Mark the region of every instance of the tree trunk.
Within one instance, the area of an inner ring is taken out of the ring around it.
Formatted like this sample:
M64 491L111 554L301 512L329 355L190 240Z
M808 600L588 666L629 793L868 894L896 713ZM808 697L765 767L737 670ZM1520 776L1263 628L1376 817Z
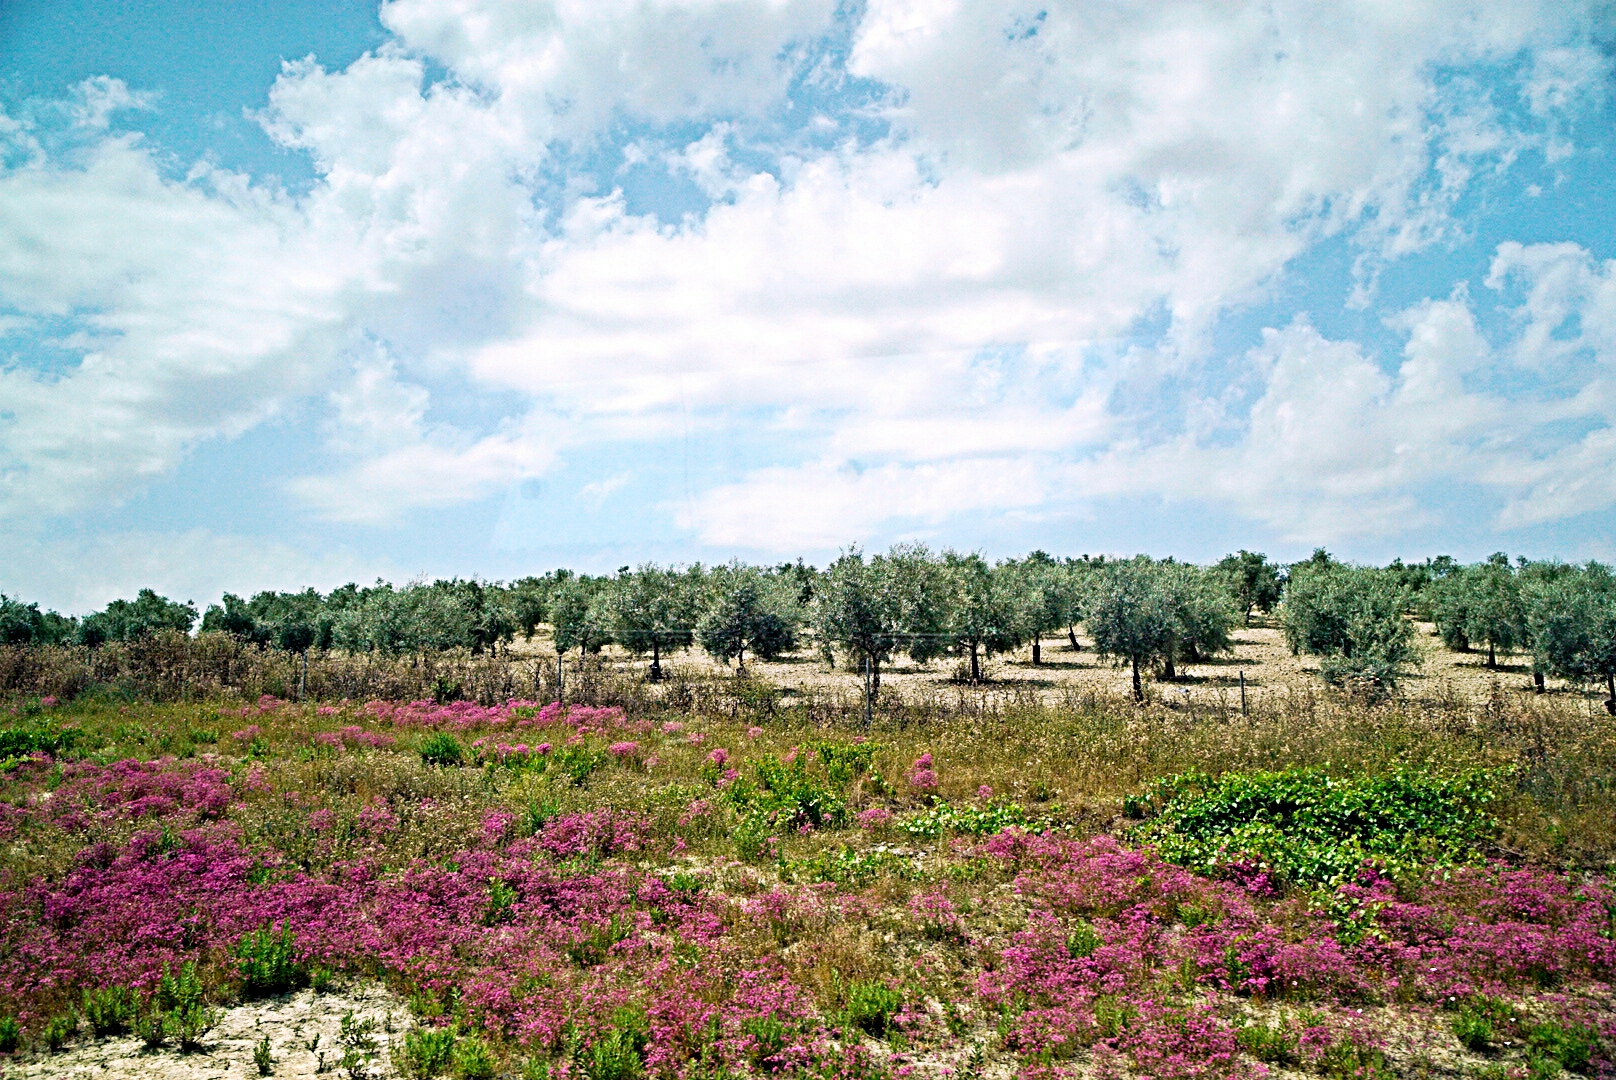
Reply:
M1616 674L1611 673L1607 673L1607 686L1608 696L1604 704L1607 711L1611 715L1616 716Z
M306 698L308 669L308 653L306 649L302 655L302 667L301 680L299 694L299 700L302 701Z
M744 663L744 647L737 652L737 674L744 674L745 670Z
M873 654L870 658L871 684L871 693L872 697L878 695L880 687L880 679L879 658Z
M1134 700L1137 702L1143 702L1143 697L1139 666L1139 659L1137 655L1132 658L1132 679Z
M1068 630L1068 637L1072 651L1079 651L1080 647L1075 632L1075 627L1069 625Z
M1170 681L1176 680L1176 669L1172 655L1170 653L1165 657L1164 676L1165 680Z
M1488 646L1488 652L1487 667L1490 669L1496 669L1496 650L1493 642L1489 639Z
M1041 643L1038 637L1035 636L1032 645L1032 662L1033 666L1039 666L1041 663Z
M1249 626L1251 613L1253 609L1253 604L1247 604L1244 613L1244 625Z
M1534 670L1533 675L1534 688L1536 693L1541 694L1545 692L1545 680L1543 672Z
M970 678L973 685L981 682L981 676L977 642L970 645Z
M653 657L650 669L650 678L652 682L657 682L661 680L662 674L660 659L659 641L653 636Z

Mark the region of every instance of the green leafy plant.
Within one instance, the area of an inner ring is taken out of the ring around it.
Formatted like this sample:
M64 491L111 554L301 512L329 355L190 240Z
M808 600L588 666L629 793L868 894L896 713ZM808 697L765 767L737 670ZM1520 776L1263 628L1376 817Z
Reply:
M649 1021L643 1009L633 1006L623 1006L614 1011L611 1025L607 1031L580 1053L578 1063L588 1080L631 1080L642 1075L644 1070L644 1054L649 1038Z
M848 984L846 1005L843 1011L843 1019L846 1026L856 1028L879 1038L887 1035L892 1017L902 1007L903 994L877 981L855 981Z
M853 743L831 742L818 742L814 748L830 782L844 787L870 770L875 756L882 748L880 743L868 741Z
M1318 769L1226 774L1216 779L1200 773L1183 773L1158 782L1149 801L1157 816L1134 831L1137 838L1153 843L1166 859L1214 877L1236 863L1255 864L1287 882L1307 887L1330 887L1354 879L1368 862L1395 876L1477 859L1481 841L1495 832L1498 824L1488 812L1504 772L1480 770L1446 777L1402 768L1377 776L1333 777Z
M205 990L193 962L185 962L177 973L166 970L160 980L147 1016L142 1019L147 1025L140 1035L151 1045L161 1045L161 1041L151 1044L150 1037L156 1037L160 1028L163 1037L173 1037L182 1052L190 1053L200 1048L201 1040L217 1023L220 1013L207 1005Z
M377 1057L379 1052L375 1033L380 1025L375 1018L357 1018L351 1010L341 1017L339 1033L339 1044L342 1050L337 1066L347 1074L349 1080L365 1080L370 1074L370 1067Z
M254 1064L260 1076L268 1076L273 1074L276 1061L272 1054L269 1037L265 1035L255 1044L253 1055Z
M1283 1066L1294 1066L1300 1061L1298 1036L1285 1023L1269 1025L1250 1023L1238 1030L1236 1034L1237 1042L1241 1049L1262 1062Z
M464 757L464 750L458 739L448 732L435 731L423 739L418 749L421 759L425 764L446 767L460 764Z
M1088 958L1105 942L1090 923L1085 920L1079 920L1068 933L1066 942L1068 953L1075 958Z
M14 1053L19 1047L21 1040L21 1026L15 1018L10 1016L0 1017L0 1053Z
M1028 818L1020 805L1014 803L993 805L981 809L967 806L954 806L945 802L939 802L925 811L897 823L898 829L911 835L933 839L948 833L972 835L990 835L1011 826L1028 826Z
M447 1027L418 1027L406 1033L402 1043L393 1056L395 1066L401 1074L414 1080L424 1080L441 1075L450 1067L456 1043L454 1032Z
M1578 1023L1564 1024L1552 1020L1531 1025L1525 1029L1525 1040L1529 1048L1537 1055L1551 1060L1569 1072L1589 1075L1601 1048L1601 1040L1597 1029Z
M250 932L239 941L234 951L237 969L242 981L242 995L247 1000L283 994L309 982L309 969L296 958L295 944L290 925L283 924L278 932L267 929Z
M79 1021L78 1015L70 1010L51 1017L42 1028L42 1038L51 1052L59 1052L67 1041L76 1033Z
M1484 1003L1466 1002L1453 1017L1453 1035L1463 1048L1478 1054L1484 1054L1493 1049L1498 1041L1498 1026L1493 1023L1494 1011Z
M97 989L88 989L84 991L81 1002L83 1014L93 1034L99 1038L123 1034L128 1031L136 1013L136 999L133 991L124 985Z
M583 786L592 774L607 763L610 756L608 752L599 748L581 744L561 747L551 756L554 767L567 776L574 786Z
M457 1080L493 1080L497 1070L497 1063L490 1048L482 1038L474 1035L460 1040L454 1048L452 1055L453 1072Z

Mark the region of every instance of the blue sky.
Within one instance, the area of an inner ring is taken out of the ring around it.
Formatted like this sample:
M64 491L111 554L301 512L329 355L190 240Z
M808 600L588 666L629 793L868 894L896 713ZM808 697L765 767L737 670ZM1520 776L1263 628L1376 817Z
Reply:
M1616 35L1609 5L1523 2L1329 5L777 0L391 0L214 4L15 0L0 7L0 591L80 612L146 585L205 603L224 591L446 574L510 577L562 565L605 571L629 562L832 557L839 546L913 539L989 553L1141 551L1207 560L1240 546L1294 559L1320 544L1358 560L1516 552L1573 559L1616 556Z

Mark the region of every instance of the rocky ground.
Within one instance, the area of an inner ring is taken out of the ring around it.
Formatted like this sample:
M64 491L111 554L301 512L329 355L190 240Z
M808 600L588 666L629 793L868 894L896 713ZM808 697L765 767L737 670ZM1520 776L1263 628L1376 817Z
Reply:
M387 1060L389 1048L408 1026L408 1013L403 1003L379 987L358 984L321 995L309 989L287 996L221 1010L220 1020L196 1052L184 1054L171 1046L150 1052L134 1037L76 1041L60 1053L39 1052L5 1064L3 1075L9 1080L24 1078L95 1078L103 1080L233 1080L268 1075L279 1078L327 1076L347 1080L347 1072L339 1067L345 1049L341 1040L341 1019L351 1013L357 1020L374 1019L378 1025L373 1035L376 1055L367 1073L374 1078L393 1074ZM267 1036L273 1061L269 1074L261 1073L254 1060L254 1048Z

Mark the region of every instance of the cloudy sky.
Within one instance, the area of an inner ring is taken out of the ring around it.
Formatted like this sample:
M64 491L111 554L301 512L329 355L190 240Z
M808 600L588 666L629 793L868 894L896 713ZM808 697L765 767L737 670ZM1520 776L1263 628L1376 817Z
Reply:
M605 571L627 562L829 557L842 545L913 538L990 553L1148 551L1204 560L1241 546L1292 559L1320 544L1358 560L1513 552L1569 558L1616 556L1616 9L1607 3L1448 0L1344 3L995 0L251 0L235 3L11 0L0 6L0 590L78 612L147 585L204 603L226 590L449 574L509 577L564 564Z

